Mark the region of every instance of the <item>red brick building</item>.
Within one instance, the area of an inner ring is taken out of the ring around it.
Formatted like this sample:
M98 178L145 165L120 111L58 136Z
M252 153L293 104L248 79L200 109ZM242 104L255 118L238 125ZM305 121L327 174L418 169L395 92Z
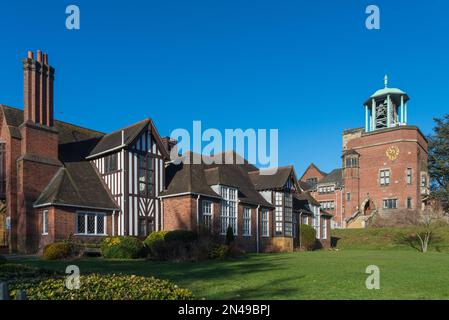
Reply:
M0 245L10 251L39 252L46 244L72 237L78 241L100 241L105 235L146 235L153 230L160 230L161 212L159 194L164 188L165 165L168 155L163 143L151 119L145 119L133 125L108 134L53 119L53 90L54 70L49 64L48 56L38 51L36 58L31 51L23 61L24 79L24 110L0 105L1 194L2 206L0 213Z
M53 94L54 70L49 63L48 56L38 50L36 58L31 51L23 61L24 83L24 109L0 105L0 249L16 252L40 252L46 244L71 238L80 242L97 242L107 235L125 235L143 237L156 230L188 229L197 230L201 227L216 228L222 235L228 226L232 226L239 244L249 251L290 251L299 245L298 226L304 222L313 225L317 231L317 240L324 246L329 246L330 214L320 211L319 204L309 194L301 194L293 167L279 168L275 175L266 175L250 164L236 165L177 165L169 161L169 152L174 143L169 139L160 137L152 120L148 118L129 126L110 133L104 133L54 119Z
M328 210L326 201L333 201L331 211L334 215L336 226L354 228L365 227L377 215L388 217L399 212L409 212L421 210L425 196L429 194L429 181L427 168L428 156L428 144L425 137L418 128L407 124L408 95L400 89L389 88L386 77L385 88L377 91L365 102L365 127L343 131L343 140L342 169L336 169L330 174L320 179L316 185L309 187L314 197ZM309 177L313 175L316 170L309 167L303 177ZM302 183L307 182L303 178Z
M300 246L298 227L303 223L311 225L317 230L317 239L321 246L330 247L330 222L333 216L322 211L318 202L307 193L302 193L297 182L297 178L293 166L278 168L274 174L265 172L246 162L237 160L238 155L233 153L233 164L210 164L197 154L191 154L184 156L181 164L170 164L167 168L167 189L161 194L164 215L163 229L168 230L182 229L191 230L212 230L224 237L228 226L232 227L236 238L241 247L249 251L257 252L266 251L291 251ZM225 153L222 158L230 159ZM199 160L191 161L197 156Z

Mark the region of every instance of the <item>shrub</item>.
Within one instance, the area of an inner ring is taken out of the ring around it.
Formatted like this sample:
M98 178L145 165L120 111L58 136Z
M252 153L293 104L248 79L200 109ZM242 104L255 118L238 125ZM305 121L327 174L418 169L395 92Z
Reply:
M165 238L164 238L166 242L174 241L178 241L186 243L190 243L195 241L199 238L196 232L184 230L173 230L175 231L170 231L166 233Z
M12 289L12 296L18 289L26 289L27 293L28 299L33 300L189 300L193 298L193 294L190 290L179 288L171 282L150 277L146 277L131 275L107 275L92 274L80 277L80 282L81 288L78 290L68 290L65 285L65 279L48 279L40 282L32 286L28 286L24 283L15 284Z
M226 245L231 245L234 241L235 240L234 235L233 228L230 226L229 225L226 231Z
M312 227L311 226L302 224L300 227L300 246L306 250L310 251L314 250L316 242L316 230Z
M44 258L48 260L55 260L64 259L70 256L72 252L70 244L61 242L59 243L53 243L48 245L44 247L43 254Z
M3 255L0 255L0 265L8 263L7 262L6 256L5 258Z
M131 236L118 236L116 237L108 237L104 239L101 245L101 250L103 257L107 258L116 259L134 259L138 258L142 256L144 247L142 242L136 238Z
M213 247L209 254L209 258L212 259L223 260L227 258L229 250L229 245L219 244Z

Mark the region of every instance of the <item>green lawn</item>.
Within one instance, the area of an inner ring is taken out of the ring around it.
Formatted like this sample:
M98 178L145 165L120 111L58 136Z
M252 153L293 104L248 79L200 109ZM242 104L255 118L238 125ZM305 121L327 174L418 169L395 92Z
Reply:
M286 254L253 254L244 259L235 261L209 261L197 263L165 263L146 261L118 261L99 259L86 259L67 262L30 259L18 261L30 265L55 269L63 271L68 264L77 264L82 272L119 273L153 276L174 281L178 285L192 290L197 298L216 299L449 299L449 253L430 252L425 255L412 250L386 250L358 250L324 251ZM364 271L368 265L378 265L381 273L381 290L369 290L364 287L367 276Z

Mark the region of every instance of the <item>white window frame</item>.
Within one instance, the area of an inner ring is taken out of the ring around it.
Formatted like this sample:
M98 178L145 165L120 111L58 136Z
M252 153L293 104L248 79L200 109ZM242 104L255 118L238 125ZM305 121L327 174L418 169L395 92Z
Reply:
M379 179L380 177L379 183L380 181L380 186L388 186L390 185L391 177L391 170L389 169L381 169L379 173Z
M238 190L235 188L224 186L220 186L220 193L222 198L221 202L220 221L220 234L225 236L228 226L231 226L233 229L234 236L238 235L238 223L237 219L238 201Z
M107 236L107 223L106 214L102 212L79 211L78 211L76 213L76 230L75 235L92 236ZM95 216L95 232L93 233L88 233L88 216ZM79 233L78 219L79 215L84 216L84 233ZM101 219L99 218L103 218L103 233L98 233L98 219Z
M327 240L327 220L325 218L321 218L322 220L322 238L323 240Z
M406 183L409 185L413 184L413 169L411 168L407 168L406 171Z
M44 210L42 213L42 235L48 235L49 223L48 219L48 215L49 211L48 210Z
M292 195L289 193L284 193L284 235L290 237L294 236L293 235L293 215L292 200L293 202Z
M284 196L282 192L275 192L275 215L274 219L275 227L275 235L282 235L284 230L284 212L283 208Z
M213 228L213 202L209 200L202 200L202 220L201 222L203 227L208 228L206 229L212 230ZM207 225L206 226L204 217L208 217L210 224L211 225Z
M383 199L383 209L388 210L394 210L398 209L398 199L394 198L389 198L391 199ZM396 207L393 207L389 208L388 205L388 201L392 201L392 204L394 200L395 206Z
M262 228L261 233L262 237L270 237L269 222L269 210L267 209L261 209L261 220Z
M245 236L251 236L251 208L248 207L244 207L243 210L243 230L242 235Z

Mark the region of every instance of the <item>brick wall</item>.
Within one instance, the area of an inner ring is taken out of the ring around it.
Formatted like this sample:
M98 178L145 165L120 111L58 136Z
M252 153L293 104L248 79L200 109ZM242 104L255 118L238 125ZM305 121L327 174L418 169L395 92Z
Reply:
M352 196L352 201L346 201L346 217L350 216L359 209L363 210L362 205L369 198L381 214L393 213L397 210L383 210L383 199L398 199L398 209L406 209L407 197L413 198L413 210L419 209L421 203L420 182L420 172L427 172L427 142L420 132L416 127L407 126L364 134L360 137L351 140L346 144L347 149L353 149L360 154L359 171L351 177L346 172L345 177L345 184L346 192L350 192ZM380 170L390 169L390 184L386 186L380 186ZM397 148L399 153L396 159L389 159L386 152L389 147ZM413 179L412 184L406 184L407 168L411 168L413 172Z

